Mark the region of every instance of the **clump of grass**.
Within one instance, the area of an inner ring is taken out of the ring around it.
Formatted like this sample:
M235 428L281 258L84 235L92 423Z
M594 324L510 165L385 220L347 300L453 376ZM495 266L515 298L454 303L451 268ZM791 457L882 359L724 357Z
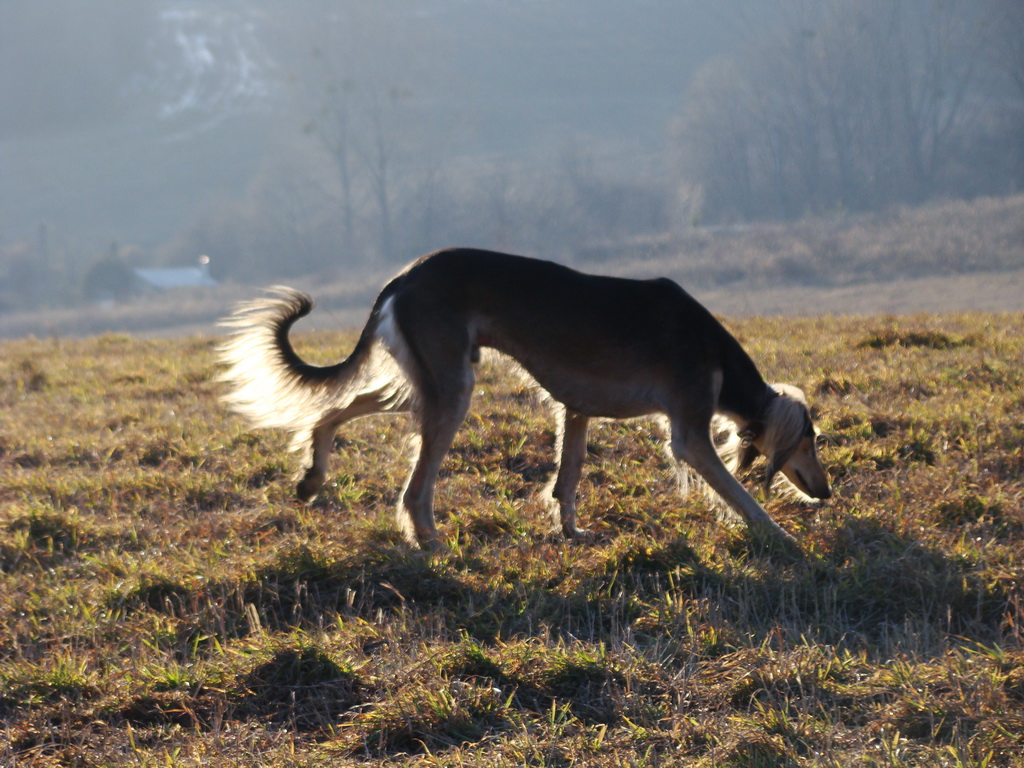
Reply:
M699 564L699 560L696 553L685 541L679 540L656 544L647 539L639 538L627 539L627 545L623 551L616 553L617 557L611 558L607 565L609 573L669 573L683 566Z
M0 546L0 568L6 570L25 560L36 562L54 562L60 559L76 555L92 538L90 531L79 522L76 515L41 511L33 511L8 523L7 530L11 539Z
M432 753L479 741L487 735L511 727L515 720L506 700L495 689L471 683L452 683L447 685L435 683L404 688L395 695L357 712L337 729L339 736L332 745L335 749L372 756L383 756L395 753Z
M14 673L1 676L3 683L0 695L0 710L9 707L38 707L51 702L80 702L94 699L100 692L98 676L89 670L87 662L67 654L59 654L56 658L39 665L23 668Z
M211 728L215 705L211 697L178 691L156 691L134 697L107 715L114 726L125 724L134 728L160 728L175 727L193 732L200 732Z
M325 650L316 646L301 645L279 649L267 660L257 665L239 679L234 714L241 717L264 719L282 726L304 731L328 732L341 717L364 702L365 686L359 675L351 666L340 663Z
M837 396L841 397L851 394L854 390L854 386L850 380L841 376L827 375L819 381L815 388L815 392L820 396Z
M188 585L168 575L147 573L142 575L136 585L125 592L117 591L111 595L108 601L110 605L133 609L147 608L154 611L175 615L180 614L194 606L194 590Z
M964 337L933 330L902 330L894 328L891 328L872 332L856 344L858 348L880 349L897 347L908 348L920 348L936 350L945 350L954 349L970 345L972 340Z
M38 363L30 359L25 359L19 364L15 374L15 387L18 392L39 393L47 389L50 383L47 373L39 367Z
M770 766L777 768L795 768L798 764L792 752L788 749L780 736L767 734L762 732L755 732L739 738L725 751L723 764L734 768L766 768Z
M515 700L525 709L544 712L561 707L585 724L613 723L619 717L618 702L625 685L625 676L610 663L601 648L596 650L580 648L570 650L556 649L541 653L527 645L514 651L513 657L508 660L509 671L504 679L515 686Z
M442 653L435 661L443 678L454 680L484 681L492 685L507 684L513 682L502 668L480 644L467 638Z
M1004 538L1020 535L1024 530L1024 509L1015 506L1001 493L985 494L979 493L977 489L966 489L938 502L934 511L938 524L950 530L987 530L997 538Z

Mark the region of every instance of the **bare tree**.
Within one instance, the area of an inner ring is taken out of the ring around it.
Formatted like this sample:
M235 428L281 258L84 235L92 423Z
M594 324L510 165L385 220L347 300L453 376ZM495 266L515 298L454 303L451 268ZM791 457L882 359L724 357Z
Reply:
M994 0L993 13L996 31L993 49L995 56L995 64L1004 74L1015 89L1019 108L1024 107L1024 4L1018 0Z
M306 124L307 132L315 133L334 162L339 185L342 227L340 247L344 253L351 253L355 239L356 217L352 160L353 148L352 126L354 82L346 77L339 81L328 79L319 119ZM322 58L317 51L317 58Z
M991 11L992 24L995 30L994 43L991 49L992 63L997 80L994 98L1000 107L996 120L996 135L986 142L986 146L993 149L997 158L994 164L996 169L1004 169L1009 175L1009 188L1015 190L1024 189L1024 3L1019 0L994 0L986 5L986 9Z
M701 190L708 209L725 218L749 218L757 214L755 183L753 178L751 143L754 132L754 106L748 80L737 63L726 59L714 59L698 72L690 86L682 113L674 125L682 178L694 180Z
M980 91L985 47L991 42L991 27L967 0L833 0L810 4L803 0L780 2L779 31L755 36L743 59L705 69L692 86L680 123L685 156L707 186L709 207L725 205L746 215L797 216L806 211L839 207L857 209L881 207L898 201L917 202L948 191L950 171L957 161L957 150L972 129L979 111L971 99Z
M394 213L398 196L407 188L415 187L412 177L421 172L436 173L430 162L445 144L444 132L436 127L437 119L422 96L431 80L444 66L443 47L430 39L429 26L403 4L346 2L322 4L314 28L306 27L295 44L313 50L312 62L299 51L295 89L300 108L313 115L306 125L307 132L316 138L333 163L337 176L345 251L352 252L367 242L378 259L393 260L404 257L395 252L397 240ZM360 236L364 223L376 231L371 236Z

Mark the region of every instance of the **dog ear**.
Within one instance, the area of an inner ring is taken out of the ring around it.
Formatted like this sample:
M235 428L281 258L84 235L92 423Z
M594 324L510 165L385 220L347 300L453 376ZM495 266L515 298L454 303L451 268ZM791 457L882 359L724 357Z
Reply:
M758 436L760 431L756 425L749 425L736 434L740 440L740 449L738 453L738 461L736 465L738 469L748 469L760 454L754 443Z
M803 394L799 389L784 385L774 385L780 396L772 400L767 409L765 438L762 442L768 460L764 483L766 493L768 493L774 478L782 469L797 449L806 433L811 421Z

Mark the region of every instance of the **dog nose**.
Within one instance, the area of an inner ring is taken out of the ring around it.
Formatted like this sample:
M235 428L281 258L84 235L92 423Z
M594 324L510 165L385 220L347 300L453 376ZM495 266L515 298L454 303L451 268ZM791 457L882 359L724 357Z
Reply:
M827 500L831 498L833 494L831 487L826 486L823 491L818 494L817 497L822 500Z

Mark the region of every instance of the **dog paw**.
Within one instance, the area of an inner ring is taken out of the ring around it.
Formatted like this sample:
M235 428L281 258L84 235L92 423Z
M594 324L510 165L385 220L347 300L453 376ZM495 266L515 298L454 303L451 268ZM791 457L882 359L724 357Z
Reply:
M422 538L418 538L416 542L422 552L432 555L443 555L450 554L451 551L448 545L443 542L440 538L434 537L426 537Z
M323 485L324 479L321 475L310 470L304 476L300 482L296 485L296 496L300 502L306 503L312 500L319 492Z
M563 535L567 540L577 542L592 542L597 539L597 535L593 532L589 530L579 528L575 526L569 529L563 528Z

